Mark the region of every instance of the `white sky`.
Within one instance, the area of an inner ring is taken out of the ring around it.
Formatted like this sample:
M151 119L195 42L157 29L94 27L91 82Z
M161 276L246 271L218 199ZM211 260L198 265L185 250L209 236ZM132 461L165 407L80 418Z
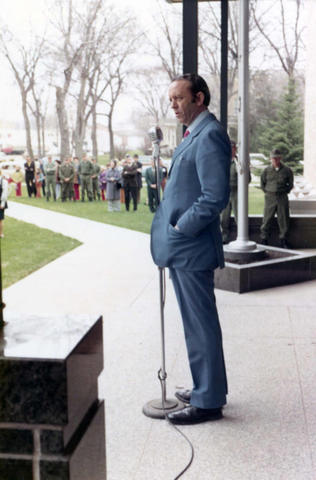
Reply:
M47 11L47 0L10 0L1 2L0 13L0 17L9 27L16 37L27 40L30 30L40 33L45 29L45 25L48 20ZM5 118L9 120L14 120L21 117L20 108L20 95L14 79L13 74L9 67L5 58L0 55L0 70L2 73L0 77L0 119ZM157 8L157 0L111 0L115 7L128 8L134 13L144 29L152 30L154 27L152 17ZM78 1L74 0L74 4Z
M0 12L0 16L14 33L18 37L27 40L28 34L31 29L40 33L48 19L47 16L47 0L9 0L1 2ZM0 102L1 108L0 115L0 119L5 118L12 120L17 119L17 115L21 119L19 91L15 85L15 81L12 73L7 64L7 60L0 56L0 68L2 73L0 76ZM134 13L144 29L151 31L155 30L153 15L157 8L157 0L112 0L113 5L128 8ZM166 3L165 0L160 0L161 4L166 8L172 8L181 11L181 4L177 4L172 6ZM286 0L286 9L290 9L294 7L294 0ZM268 2L268 0L261 0L263 6L269 3L279 4L276 0ZM126 108L121 108L118 114L126 115ZM74 4L80 0L74 0ZM316 1L316 0L304 0L307 1Z

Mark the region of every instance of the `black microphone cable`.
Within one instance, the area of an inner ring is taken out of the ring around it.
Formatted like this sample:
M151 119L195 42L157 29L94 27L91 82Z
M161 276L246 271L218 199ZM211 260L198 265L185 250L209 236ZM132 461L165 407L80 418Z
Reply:
M177 427L169 420L165 407L164 394L164 390L163 381L166 381L167 374L165 374L165 378L162 378L162 372L160 368L158 374L158 378L160 382L162 395L162 406L165 418L170 425L181 435L188 444L190 448L191 455L189 461L185 467L173 480L177 480L184 475L184 474L190 467L193 462L194 458L194 454L195 454L193 445L189 438ZM162 289L163 287L162 303L161 307L164 308L165 304L166 296L166 284L165 269L163 275L163 280Z

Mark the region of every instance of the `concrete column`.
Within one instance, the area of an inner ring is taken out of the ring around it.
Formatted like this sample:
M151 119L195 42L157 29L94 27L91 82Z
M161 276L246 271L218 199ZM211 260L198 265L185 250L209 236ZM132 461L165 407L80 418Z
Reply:
M316 31L315 27L316 19L316 2L314 1L307 4L307 8L309 8L308 21L307 43L306 62L306 73L305 96L305 127L304 150L304 178L316 188L316 79Z

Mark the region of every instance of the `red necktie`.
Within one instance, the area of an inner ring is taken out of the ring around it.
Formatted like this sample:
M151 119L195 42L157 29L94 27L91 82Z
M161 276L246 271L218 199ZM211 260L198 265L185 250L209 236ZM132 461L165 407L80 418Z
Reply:
M186 138L190 133L191 132L187 129L184 134L183 137L184 138Z

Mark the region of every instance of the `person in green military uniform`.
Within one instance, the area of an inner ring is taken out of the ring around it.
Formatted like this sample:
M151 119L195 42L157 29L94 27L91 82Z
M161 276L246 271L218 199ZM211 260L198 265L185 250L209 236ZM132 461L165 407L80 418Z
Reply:
M158 206L158 193L156 177L155 166L154 160L152 158L150 167L146 169L145 174L145 178L147 186L148 203L150 211L153 213L155 212ZM163 176L163 171L161 167L159 167L159 184L161 185L162 180Z
M238 219L238 169L237 146L235 142L231 140L232 157L230 171L230 194L229 201L226 207L221 214L221 225L223 244L229 243L230 232L231 226L231 212L233 211L234 218L237 224ZM249 184L251 180L251 175L249 171Z
M279 228L280 247L284 248L288 248L287 235L288 235L290 220L289 210L288 193L293 189L293 174L292 169L282 163L282 156L280 150L274 149L270 155L271 165L265 168L261 175L261 188L265 194L265 198L263 220L261 227L261 243L267 245L268 241L270 226L276 212Z
M93 158L92 161L93 169L93 173L91 177L92 187L93 198L95 201L97 197L99 201L100 199L100 195L99 178L100 170L101 170L100 166L97 162L97 160Z
M75 172L74 166L72 162L72 157L66 157L66 158L59 168L59 173L61 184L61 196L62 202L66 202L67 198L71 201L74 197L74 191L73 184Z
M56 200L56 169L57 171L56 163L53 161L51 156L49 156L47 160L47 162L44 168L44 170L46 178L46 200L49 201L51 195L51 191L52 191L52 195L54 199L55 202Z
M93 165L86 155L83 155L81 162L80 161L78 172L80 176L81 186L81 201L84 202L85 196L85 192L87 192L87 196L90 203L93 199L92 190L92 182L91 177L93 174Z

